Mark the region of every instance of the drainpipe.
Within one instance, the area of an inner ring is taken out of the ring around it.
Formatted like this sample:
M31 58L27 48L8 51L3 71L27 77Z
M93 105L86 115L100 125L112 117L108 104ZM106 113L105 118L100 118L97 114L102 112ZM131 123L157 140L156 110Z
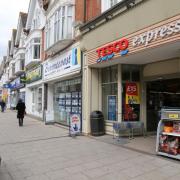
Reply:
M85 2L88 0L84 0L84 20L83 20L85 24L86 20L86 14L87 10L86 7L87 3Z

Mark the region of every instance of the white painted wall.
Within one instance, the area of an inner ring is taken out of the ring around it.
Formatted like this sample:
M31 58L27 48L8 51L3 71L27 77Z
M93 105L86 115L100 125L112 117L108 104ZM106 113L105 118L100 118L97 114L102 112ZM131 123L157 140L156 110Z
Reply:
M31 89L26 87L25 99L26 103L25 101L26 106L26 110L27 114L32 114L32 94Z
M54 109L54 105L53 100L54 91L53 86L54 88L53 84L48 84L48 95L47 104L48 102L47 106L47 110L52 111Z
M31 31L33 28L33 24L35 20L37 24L37 27L34 29L41 29L45 26L45 22L46 20L44 12L42 10L39 5L39 4L37 0L35 6L31 21Z
M26 100L26 112L29 114L42 118L43 116L43 111L42 112L39 112L35 110L33 113L32 108L33 104L32 101L32 95L33 97L32 92L32 88L34 87L26 87L26 92L25 96ZM43 91L43 86L39 86L37 87L37 86L33 88L42 88L42 93ZM37 91L38 93L37 89L35 92L36 92L35 96L37 96L34 98L38 98L38 96ZM37 106L37 102L33 105L35 106ZM43 93L42 95L42 101L43 99ZM43 108L42 106L42 111L43 109ZM42 102L43 104L43 101Z

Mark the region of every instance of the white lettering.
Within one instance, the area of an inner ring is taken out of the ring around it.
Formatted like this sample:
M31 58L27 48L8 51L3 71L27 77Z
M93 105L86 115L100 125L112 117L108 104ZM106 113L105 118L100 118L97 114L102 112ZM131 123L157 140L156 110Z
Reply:
M146 33L143 34L139 36L139 40L138 45L144 44L145 42Z
M158 37L158 35L161 30L161 28L159 28L155 30L154 40L155 38L155 41Z
M133 39L132 44L134 46L136 46L138 41L138 37L137 36Z
M160 35L162 38L166 36L167 28L167 26L164 26L161 28Z
M152 41L154 36L154 32L152 31L148 31L146 37L145 45L146 47L149 43L150 42Z
M174 25L175 27L174 23L171 23L167 30L167 35L169 35L173 34L174 30Z
M174 32L179 32L180 30L180 20L176 22L178 23L175 24L175 27Z
M169 35L173 35L171 34L180 32L180 20L177 21L168 25L163 26L153 30L147 32L134 37L132 41L132 43L133 47L143 45L147 46L150 42L155 40L159 38L159 37L163 38Z

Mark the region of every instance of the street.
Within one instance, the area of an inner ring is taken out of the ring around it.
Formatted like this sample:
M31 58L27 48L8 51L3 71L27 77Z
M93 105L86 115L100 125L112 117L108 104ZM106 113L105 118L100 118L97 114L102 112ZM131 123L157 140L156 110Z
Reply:
M68 131L61 127L53 125L45 125L44 123L26 116L24 120L24 126L19 128L15 112L7 111L4 113L0 113L0 154L2 158L2 164L0 168L0 180L78 180L157 180L165 179L172 180L180 180L180 162L178 161L159 156L142 153L111 144L100 141L96 139L84 136L79 136L75 138L68 137Z

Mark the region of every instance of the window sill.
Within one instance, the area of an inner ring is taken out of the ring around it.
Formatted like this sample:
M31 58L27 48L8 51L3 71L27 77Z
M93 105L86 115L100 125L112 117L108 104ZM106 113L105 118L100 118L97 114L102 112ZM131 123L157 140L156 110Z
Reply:
M60 40L55 43L46 49L45 52L49 55L53 55L64 49L70 45L74 42L74 39L62 39L64 40Z

